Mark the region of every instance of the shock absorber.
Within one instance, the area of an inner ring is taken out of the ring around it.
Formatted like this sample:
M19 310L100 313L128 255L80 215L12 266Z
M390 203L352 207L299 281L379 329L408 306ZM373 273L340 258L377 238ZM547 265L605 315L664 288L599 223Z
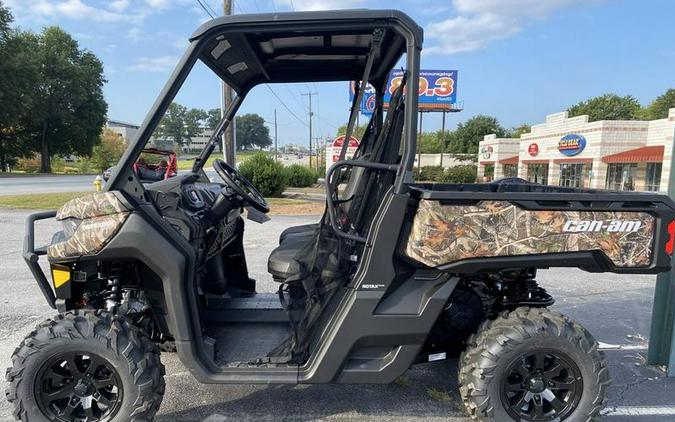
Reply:
M112 269L107 279L107 286L108 290L106 296L106 307L107 311L114 313L121 300L121 292L120 288L121 280L120 273L119 269Z

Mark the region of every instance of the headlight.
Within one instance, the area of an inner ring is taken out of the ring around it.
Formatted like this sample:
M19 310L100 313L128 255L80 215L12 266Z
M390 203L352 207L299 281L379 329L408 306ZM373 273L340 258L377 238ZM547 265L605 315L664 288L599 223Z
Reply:
M81 224L82 220L73 218L69 218L65 220L62 220L63 231L66 239L68 239L72 237L79 226Z

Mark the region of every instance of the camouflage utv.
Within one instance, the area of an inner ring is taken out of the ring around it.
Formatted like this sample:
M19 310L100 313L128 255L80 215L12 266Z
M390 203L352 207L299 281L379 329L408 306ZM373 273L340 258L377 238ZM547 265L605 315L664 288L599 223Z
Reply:
M59 210L29 216L23 255L47 301L59 314L35 328L14 352L7 394L17 419L25 421L151 421L163 400L164 382L159 350L173 350L197 380L206 383L390 383L414 364L459 357L458 385L466 411L476 420L575 421L594 419L605 404L609 377L607 365L593 337L581 325L547 308L555 301L535 280L537 268L576 267L592 272L652 273L668 270L673 246L674 203L659 194L616 193L525 184L423 184L414 182L420 57L423 29L399 11L357 10L351 11L228 16L205 23L192 36L190 46L112 174L105 191L71 201ZM270 208L259 191L232 166L219 159L212 164L220 180L210 181L203 168L248 92L261 83L358 81L345 138L350 138L367 81L375 88L375 110L353 159L344 160L347 141L326 177L326 211L318 223L286 229L268 260L268 271L279 286L278 293L259 293L248 273L243 241L245 218L261 224ZM145 180L135 164L166 110L197 61L203 63L238 94L189 172L160 180ZM64 225L48 247L34 247L34 222L54 217ZM405 61L402 83L383 102L388 73ZM52 281L45 276L38 260L47 254Z

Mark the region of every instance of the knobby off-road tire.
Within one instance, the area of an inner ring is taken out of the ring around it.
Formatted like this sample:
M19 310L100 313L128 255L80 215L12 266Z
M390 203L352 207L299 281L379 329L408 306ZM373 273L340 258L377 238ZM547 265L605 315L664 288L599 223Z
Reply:
M55 417L52 407L63 401L50 405L42 396L47 388L65 392L74 391L81 395L92 394L101 400L116 401L107 408L112 409L107 416L103 416L98 401L91 402L91 395L87 396L88 404L82 404L80 397L65 399L68 404L78 402L80 407L74 406L73 416L84 413L87 406L97 412L101 420L138 422L151 421L158 410L165 390L164 367L161 363L158 347L140 330L127 320L99 311L75 311L59 315L38 325L22 342L12 355L12 367L7 370L6 378L10 385L5 395L14 407L14 415L18 420L34 422L48 420ZM108 380L114 380L120 387L105 387L97 389ZM73 378L84 379L83 383L73 382ZM120 394L107 394L113 388ZM61 418L69 420L62 413ZM66 356L60 364L61 356ZM45 379L49 379L45 388Z
M531 395L550 385L552 389L541 392L549 397L551 392L565 395L562 400L554 403L564 409L557 415L545 411L543 417L535 420L558 420L559 415L568 421L589 421L594 419L606 404L607 387L610 382L605 356L598 349L598 343L581 325L560 314L547 309L522 307L513 311L504 313L494 320L485 321L469 339L467 349L461 354L458 370L460 392L466 411L475 420L500 422L517 419L512 413L523 409L527 412L535 412L535 402L542 403L542 394ZM556 375L564 378L547 378L561 369L560 363L570 368ZM544 365L535 365L536 358L543 355ZM571 390L561 389L561 381L570 385ZM551 403L545 402L546 409L552 411ZM503 392L524 388L524 392ZM535 367L546 367L544 371L537 371ZM523 421L530 419L521 415ZM533 376L528 370L536 371Z

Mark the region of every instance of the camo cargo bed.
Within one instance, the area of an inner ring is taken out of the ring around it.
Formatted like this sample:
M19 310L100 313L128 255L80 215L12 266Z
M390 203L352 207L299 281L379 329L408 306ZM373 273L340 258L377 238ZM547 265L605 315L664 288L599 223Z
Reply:
M652 273L667 267L670 257L666 251L670 239L669 230L673 231L674 204L667 196L649 193L632 193L563 188L538 185L512 185L474 184L468 185L434 184L430 185L415 185L412 190L411 209L402 241L401 253L408 259L422 265L460 272L526 267L578 267L591 271L606 271Z

